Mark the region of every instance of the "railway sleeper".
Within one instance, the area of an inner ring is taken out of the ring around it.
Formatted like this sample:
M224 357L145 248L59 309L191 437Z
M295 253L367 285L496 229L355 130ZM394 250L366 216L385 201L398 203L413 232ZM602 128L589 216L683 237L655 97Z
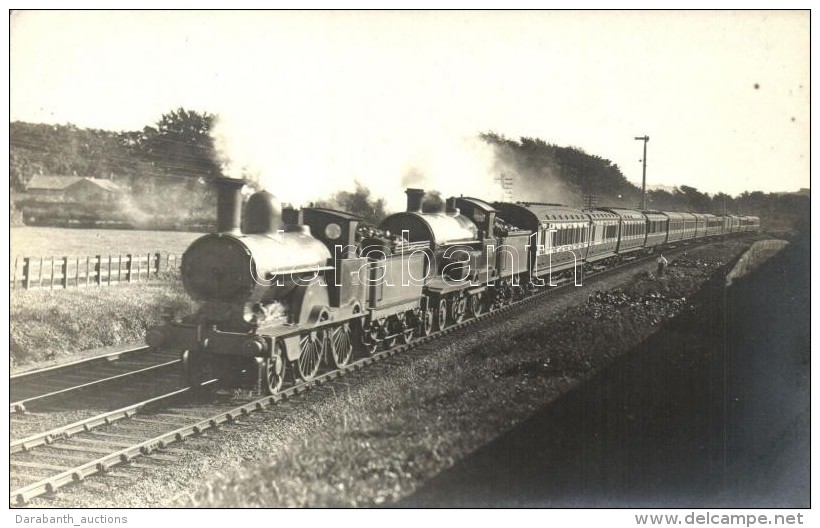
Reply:
M32 469L38 469L46 471L55 471L62 472L70 470L72 468L69 466L60 466L52 464L48 464L39 462L32 462L11 460L9 465L16 467L22 467Z

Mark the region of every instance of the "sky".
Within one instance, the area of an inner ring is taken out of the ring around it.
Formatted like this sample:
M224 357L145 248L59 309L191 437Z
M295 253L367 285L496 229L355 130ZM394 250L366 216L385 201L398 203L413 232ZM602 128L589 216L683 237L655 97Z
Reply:
M642 143L633 138L648 134L647 185L689 185L705 192L792 191L809 186L809 13L805 11L564 11L168 12L23 11L12 14L10 26L10 120L132 131L155 123L162 114L180 106L218 115L214 133L226 173L255 175L272 193L297 204L361 183L396 206L404 201L403 188L410 184L444 192L499 198L492 153L474 138L489 130L510 138L535 137L563 146L574 146L617 163L627 178L640 186Z

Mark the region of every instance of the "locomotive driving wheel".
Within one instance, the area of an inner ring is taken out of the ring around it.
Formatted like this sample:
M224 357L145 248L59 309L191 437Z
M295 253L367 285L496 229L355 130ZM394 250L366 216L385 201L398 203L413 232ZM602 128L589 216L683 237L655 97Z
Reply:
M461 295L453 297L450 303L451 319L454 324L459 324L464 320L467 309L467 301L465 297Z
M351 330L349 322L345 322L332 330L330 340L330 348L332 360L335 367L340 368L348 364L352 356L353 350L353 343Z
M483 297L481 293L477 293L470 296L469 304L470 306L470 312L473 317L478 317L483 311Z
M281 343L277 342L274 348L271 358L266 358L263 365L263 379L262 388L267 395L271 395L277 393L280 389L283 383L285 375L285 355Z
M396 346L398 338L402 330L402 324L398 317L394 316L388 319L384 326L384 334L390 337L385 337L384 342L384 349L388 350Z
M438 308L436 312L437 329L440 330L444 329L446 327L447 317L447 304L446 300L442 299L439 302Z
M378 321L372 321L369 326L362 332L361 347L363 353L367 356L372 356L377 350L379 345L380 331L380 325Z
M421 317L421 323L420 332L422 336L427 336L431 334L433 330L434 320L434 314L432 309L427 309L422 312Z
M327 342L326 332L323 330L317 330L302 335L300 339L300 355L296 363L297 371L300 378L304 381L308 381L314 378L318 372L321 365L321 361L325 354Z
M400 338L403 344L409 344L413 340L418 322L414 312L408 312L405 316L401 318L401 321L403 328Z

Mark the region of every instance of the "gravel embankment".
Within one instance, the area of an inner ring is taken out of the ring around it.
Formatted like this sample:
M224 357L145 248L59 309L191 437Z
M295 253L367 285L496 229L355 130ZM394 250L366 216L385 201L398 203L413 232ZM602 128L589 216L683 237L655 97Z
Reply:
M722 277L717 276L687 301L688 308L634 348L572 390L427 482L419 491L398 503L402 506L447 507L543 507L805 508L810 505L810 336L808 276L810 263L807 236L768 261L759 271L725 289Z
M651 335L665 321L688 308L687 300L715 273L721 273L750 243L732 240L694 249L671 263L664 278L653 277L654 264L608 276L601 281L538 300L496 322L482 322L278 406L268 412L253 414L243 425L227 427L180 445L184 451L176 462L145 461L151 468L122 468L110 476L94 478L81 486L69 487L51 499L34 501L31 506L81 507L222 506L368 506L390 503L410 495L428 480L519 423Z

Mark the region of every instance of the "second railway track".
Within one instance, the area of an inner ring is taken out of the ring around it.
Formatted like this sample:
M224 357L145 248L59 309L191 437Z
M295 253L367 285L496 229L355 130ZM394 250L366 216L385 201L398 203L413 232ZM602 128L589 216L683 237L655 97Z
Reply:
M180 360L176 352L164 350L152 350L144 345L133 348L43 369L18 374L10 377L10 414L21 413L60 401L78 392L97 389L112 383L145 379L156 376L160 370L179 365Z

